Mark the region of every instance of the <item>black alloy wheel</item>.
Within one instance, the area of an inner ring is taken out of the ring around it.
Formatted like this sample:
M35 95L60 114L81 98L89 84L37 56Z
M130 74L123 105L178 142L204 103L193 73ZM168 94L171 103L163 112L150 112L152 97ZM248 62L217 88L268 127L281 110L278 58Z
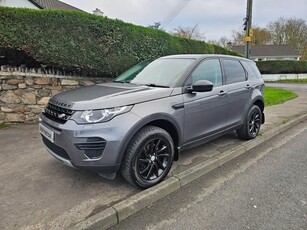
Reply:
M137 172L142 179L147 181L151 181L156 179L160 177L163 173L166 170L167 166L171 160L171 151L170 147L163 138L154 138L150 140L143 146L143 148L138 156L137 165Z
M255 138L258 134L259 133L262 122L262 113L260 109L257 105L253 105L250 109L245 119L243 126L239 129L237 131L238 137L245 140L249 140Z
M146 126L140 130L131 141L126 151L121 167L121 173L124 178L131 184L135 185L142 188L147 188L155 185L162 181L167 175L171 168L173 162L174 156L174 145L172 137L163 129L158 127L152 126Z
M249 121L248 128L250 135L251 136L256 137L260 129L261 123L261 111L257 110L254 110L251 115Z

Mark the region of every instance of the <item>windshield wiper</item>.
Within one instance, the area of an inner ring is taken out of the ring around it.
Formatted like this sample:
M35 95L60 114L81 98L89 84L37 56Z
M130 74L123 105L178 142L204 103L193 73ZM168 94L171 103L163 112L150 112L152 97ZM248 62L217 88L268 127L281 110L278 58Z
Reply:
M151 84L145 84L146 86L153 87L157 87L166 88L170 88L170 86L160 85L156 85L158 84L149 83Z
M129 83L129 81L125 80L117 80L119 81L114 80L113 82L120 83Z
M116 83L120 83L127 84L125 83L129 84L136 85L135 83L131 83L131 81L130 80L126 80L114 81L116 80L112 81Z

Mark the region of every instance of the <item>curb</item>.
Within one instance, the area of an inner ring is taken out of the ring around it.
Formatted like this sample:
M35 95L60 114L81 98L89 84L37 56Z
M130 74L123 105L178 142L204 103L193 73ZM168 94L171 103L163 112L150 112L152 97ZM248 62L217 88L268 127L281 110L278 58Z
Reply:
M261 136L259 136L255 139L244 143L208 160L190 168L182 172L175 176L173 176L155 186L145 190L124 200L81 222L71 228L72 229L106 229L111 227L162 198L170 194L191 182L206 174L220 166L256 147L278 135L288 129L302 122L307 119L307 113L295 118L290 121L266 132Z

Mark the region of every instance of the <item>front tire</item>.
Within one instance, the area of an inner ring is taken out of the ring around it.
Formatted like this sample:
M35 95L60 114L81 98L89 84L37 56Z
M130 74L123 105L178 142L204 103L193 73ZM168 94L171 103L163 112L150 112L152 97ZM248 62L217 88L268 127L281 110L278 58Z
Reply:
M152 126L146 126L140 130L131 141L127 149L121 168L121 174L129 183L138 187L144 188L148 188L157 184L161 182L167 175L171 168L173 162L174 156L174 144L171 136L165 130L158 127Z
M239 138L246 140L254 139L258 134L259 133L262 121L262 113L259 107L255 105L253 105L250 109L248 113L243 126L238 130L237 131Z

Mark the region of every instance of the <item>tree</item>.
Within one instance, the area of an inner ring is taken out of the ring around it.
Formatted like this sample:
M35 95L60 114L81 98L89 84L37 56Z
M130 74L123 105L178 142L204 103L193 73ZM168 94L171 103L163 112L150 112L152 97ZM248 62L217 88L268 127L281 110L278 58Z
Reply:
M273 44L280 45L284 44L289 45L296 49L302 55L301 60L307 60L307 25L305 20L301 19L292 18L288 19L282 17L271 22L264 28L256 26L253 28L252 45L264 45ZM234 45L245 45L245 32L242 30L233 30L231 42ZM223 45L218 41L210 41L219 45Z
M198 24L196 24L192 27L184 27L178 26L178 28L175 28L173 33L172 31L171 33L172 35L184 38L199 40L204 40L205 37L202 34L199 29Z
M266 45L270 44L271 40L271 36L268 30L269 29L258 27L254 27L253 29L252 44L255 45Z
M232 33L232 44L235 45L244 45L245 43L245 33L242 29L242 31L238 30L233 30Z
M253 45L265 45L270 44L271 41L271 37L269 32L268 29L255 26L257 27L253 27L253 31L252 42ZM236 45L244 45L245 43L245 37L246 35L244 31L234 30L233 33L233 38L232 43Z
M271 40L273 44L279 44L277 45L285 44L289 45L296 49L300 52L303 57L303 59L307 59L307 25L305 20L301 19L294 18L286 19L282 17L278 19L269 23L268 25L268 29L271 35Z
M229 42L231 42L231 40L225 36L222 37L218 40L208 40L207 43L209 43L224 47L227 47Z
M221 37L218 41L218 45L222 46L223 47L227 47L230 42L231 42L230 39L225 36Z
M273 44L279 45L287 43L286 42L285 33L285 29L286 19L282 17L278 19L278 20L270 22L267 26L271 36L271 40Z

